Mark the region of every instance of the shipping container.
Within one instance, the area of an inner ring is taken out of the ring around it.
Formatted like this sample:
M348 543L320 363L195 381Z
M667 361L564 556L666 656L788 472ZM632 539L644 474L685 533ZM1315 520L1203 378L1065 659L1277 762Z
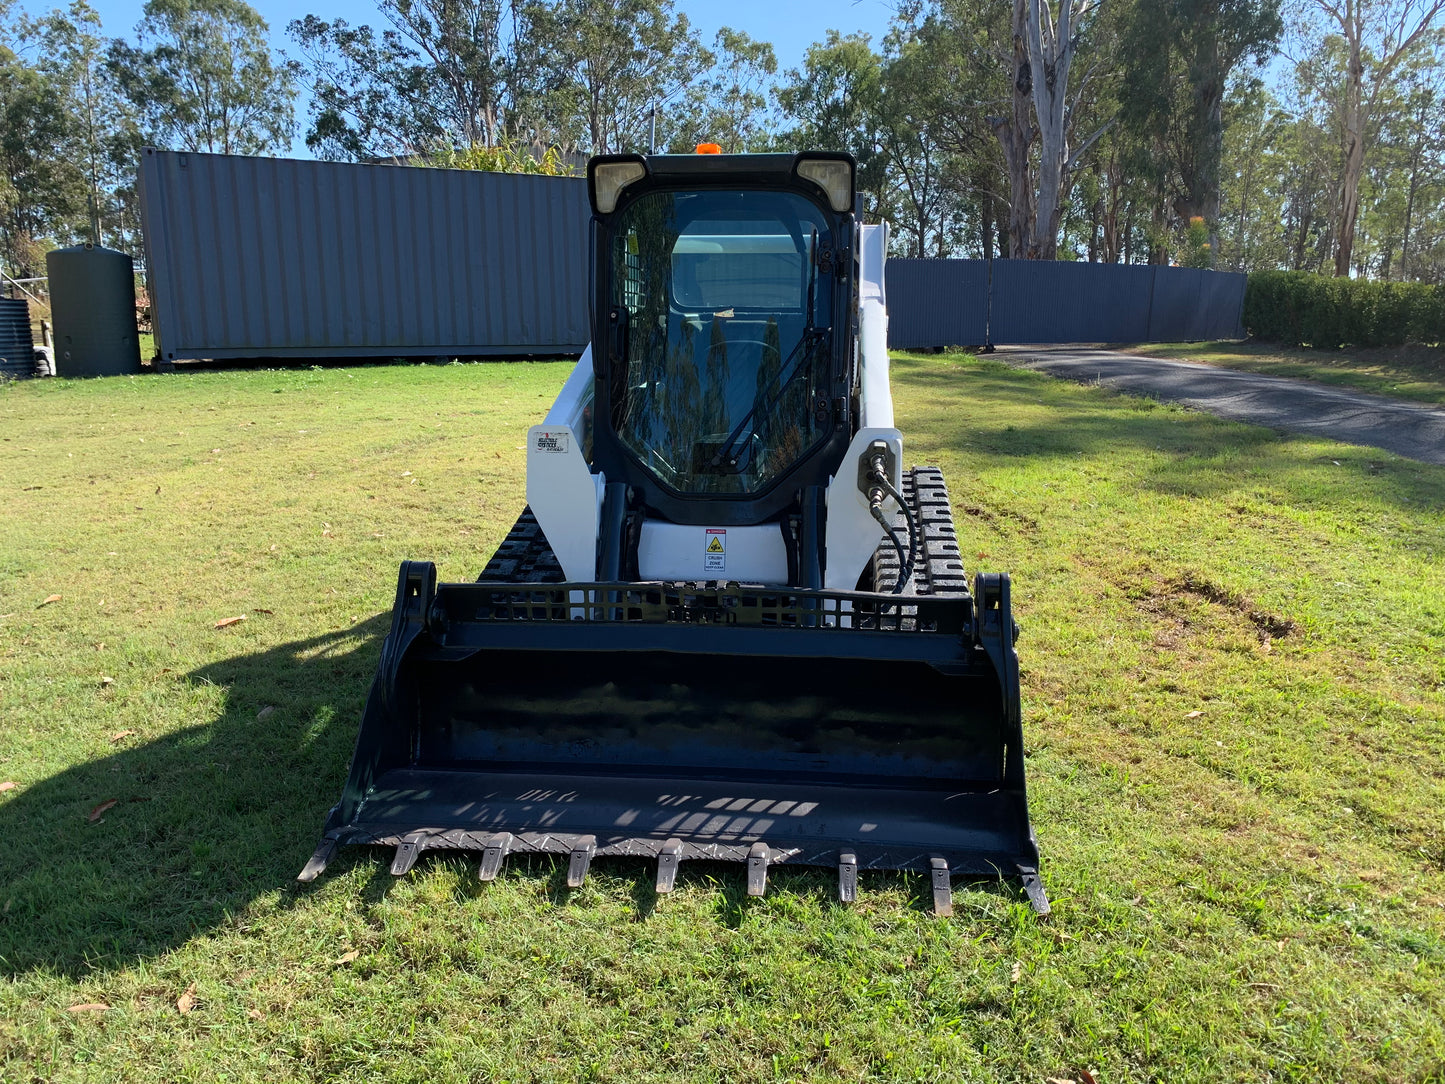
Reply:
M588 199L583 179L146 150L141 157L140 188L148 273L159 355L165 359L537 356L579 354L588 342Z

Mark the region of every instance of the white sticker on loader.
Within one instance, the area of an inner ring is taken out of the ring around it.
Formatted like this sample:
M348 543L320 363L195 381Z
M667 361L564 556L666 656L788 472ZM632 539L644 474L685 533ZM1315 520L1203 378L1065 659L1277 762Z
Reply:
M726 538L726 529L707 528L705 534L706 540L704 558L704 571L709 572L725 572Z
M566 454L569 450L569 433L566 429L558 431L543 431L537 434L536 441L536 448L537 452L560 453Z

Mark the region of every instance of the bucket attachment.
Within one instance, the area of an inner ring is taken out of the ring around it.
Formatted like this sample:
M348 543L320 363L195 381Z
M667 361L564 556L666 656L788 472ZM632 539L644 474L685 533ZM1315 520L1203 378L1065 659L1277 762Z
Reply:
M299 879L313 881L342 843L394 847L393 873L400 875L427 849L475 851L482 881L494 878L508 855L538 853L568 856L568 885L580 886L594 857L624 855L657 860L657 892L671 891L680 861L702 859L745 863L748 893L762 895L770 868L785 863L836 868L840 899L853 899L860 869L910 869L930 873L936 911L950 912L952 876L1017 878L1037 912L1048 912L1026 803L1015 635L1006 576L978 576L974 596L937 597L710 585L590 583L438 585L433 564L408 561L401 566L396 605L341 802L330 811L323 840Z

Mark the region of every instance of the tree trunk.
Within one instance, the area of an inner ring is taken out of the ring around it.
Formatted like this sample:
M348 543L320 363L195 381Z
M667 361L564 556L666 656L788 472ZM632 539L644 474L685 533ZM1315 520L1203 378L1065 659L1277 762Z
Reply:
M1011 113L1007 116L991 116L986 119L999 142L1004 156L1009 178L1009 216L1008 221L1009 257L1017 259L1026 258L1033 235L1036 214L1034 188L1029 152L1036 135L1030 117L1033 78L1029 55L1027 24L1030 3L1038 0L1014 0L1012 24L1012 54L1013 88Z
M1408 250L1412 226L1413 210L1418 187L1419 167L1419 154L1418 147L1412 157L1411 175L1407 195L1407 202L1404 219L1400 256L1400 277L1402 281L1409 281Z
M1050 260L1056 258L1070 154L1067 100L1068 77L1074 53L1073 28L1074 0L1059 0L1057 22L1051 24L1041 0L1028 0L1028 49L1035 111L1041 148L1034 233L1029 246L1029 258Z
M1347 277L1350 272L1355 230L1359 209L1359 185L1363 170L1364 152L1364 129L1361 105L1364 68L1359 35L1348 35L1349 55L1342 120L1345 152L1338 220L1335 271L1336 277Z
M1104 216L1102 225L1103 241L1103 261L1110 264L1119 262L1122 248L1121 243L1119 213L1122 194L1122 180L1117 151L1110 156L1104 170Z

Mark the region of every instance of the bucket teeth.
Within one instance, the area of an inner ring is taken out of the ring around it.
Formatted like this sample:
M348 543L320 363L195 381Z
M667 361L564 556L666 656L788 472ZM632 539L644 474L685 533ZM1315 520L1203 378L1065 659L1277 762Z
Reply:
M330 837L323 837L310 859L298 875L297 880L303 883L313 882L325 869L338 848L337 841Z
M485 846L478 872L479 880L485 882L493 881L497 876L505 859L510 851L513 840L511 833L500 833L492 838L491 842Z
M749 896L761 897L765 892L770 853L768 846L762 842L755 842L750 849L747 861L747 892Z
M679 867L682 847L681 840L671 837L663 843L658 854L658 865L655 889L658 894L666 894L673 891Z
M848 903L855 902L858 876L858 868L856 854L849 852L842 852L839 857L838 869L839 883L839 898L841 902Z
M567 881L567 886L573 889L581 887L587 874L591 861L596 849L596 837L591 834L576 838L570 853Z
M423 837L421 833L410 833L398 843L390 870L392 876L397 877L403 876L410 871L421 851L421 842Z
M1036 868L1020 866L1018 870L1025 894L1036 914L1043 916L1050 914L1051 909L1040 878Z
M947 917L952 915L951 873L949 863L945 858L936 855L930 858L934 914L940 917Z

